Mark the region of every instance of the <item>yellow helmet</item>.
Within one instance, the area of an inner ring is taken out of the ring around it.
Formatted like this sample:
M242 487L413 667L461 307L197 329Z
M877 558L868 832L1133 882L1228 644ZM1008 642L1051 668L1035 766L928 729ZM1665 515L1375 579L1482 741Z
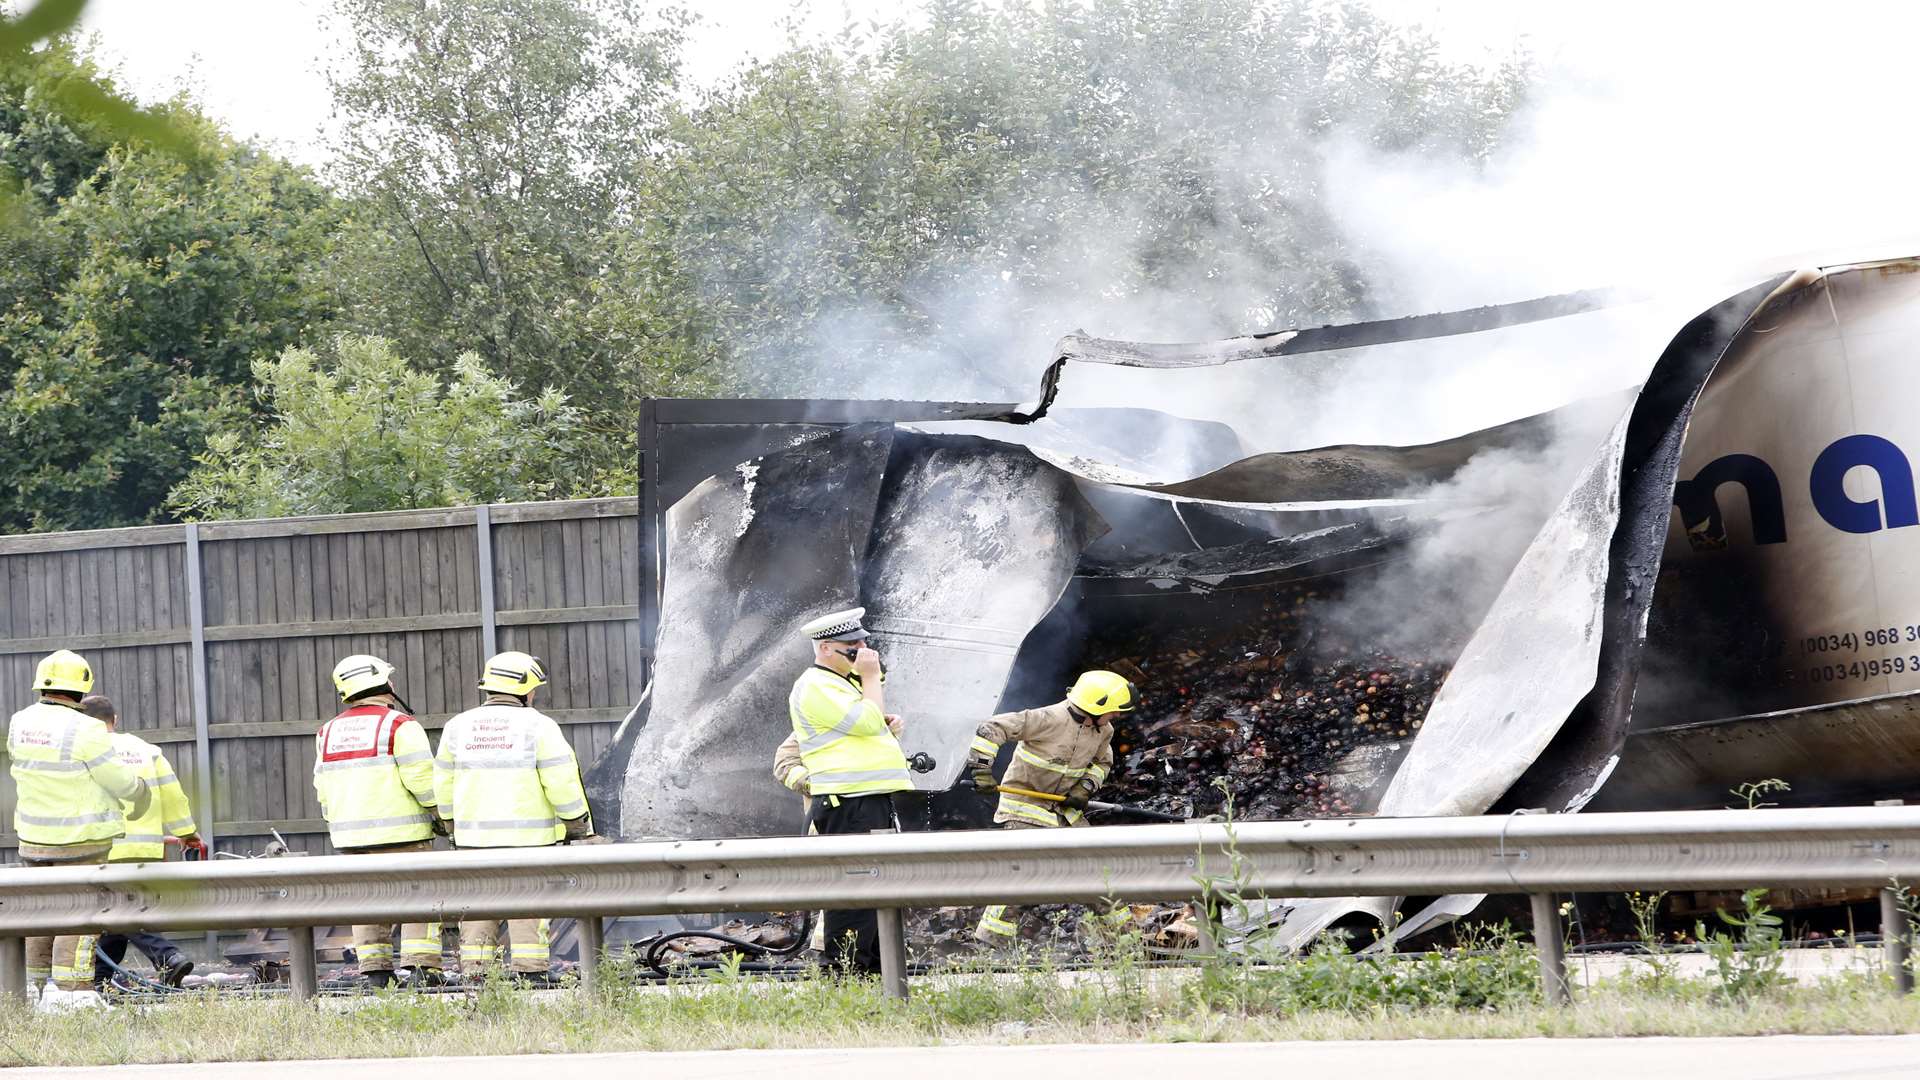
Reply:
M1096 670L1083 673L1068 691L1067 701L1089 715L1098 716L1116 712L1129 712L1134 709L1137 699L1137 690L1129 680L1112 671Z
M94 675L87 661L75 652L63 649L54 652L43 658L36 667L34 685L36 690L51 690L69 692L83 695L91 692L94 682Z
M371 690L390 685L390 679L396 668L380 657L363 654L354 654L341 659L333 669L332 678L341 699L345 701Z
M546 684L545 672L538 658L523 652L509 651L496 654L487 661L478 685L483 690L520 696L525 696L535 688Z

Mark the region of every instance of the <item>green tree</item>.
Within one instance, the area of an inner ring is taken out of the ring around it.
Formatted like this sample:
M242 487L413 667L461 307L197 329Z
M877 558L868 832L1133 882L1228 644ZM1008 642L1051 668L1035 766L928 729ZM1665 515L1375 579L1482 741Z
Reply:
M351 328L393 337L403 353L424 364L447 368L461 353L476 352L492 370L527 385L559 386L587 411L611 445L628 445L648 329L644 259L615 267L629 230L647 212L637 198L656 159L662 106L675 90L683 18L675 12L653 15L637 0L343 0L337 5L356 44L352 65L331 82L341 126L335 167L342 187L360 200L338 263Z
M603 481L579 474L583 416L556 389L521 398L510 381L492 374L476 353L456 357L447 381L411 366L389 340L343 335L324 357L304 348L291 348L275 359L257 362L254 375L271 422L257 437L230 429L214 434L193 473L174 492L171 507L186 518L257 517L358 512L504 501L521 501L604 493Z
M832 394L864 389L957 393L1029 389L1054 337L1076 327L1162 337L1236 334L1368 315L1390 302L1344 234L1324 181L1323 156L1341 139L1389 153L1470 165L1485 159L1522 96L1524 64L1481 70L1442 63L1430 37L1385 22L1360 5L1298 0L1090 0L1042 5L931 0L924 23L850 29L833 44L793 49L748 71L675 118L675 167L659 178L660 233L701 304L699 353L761 390Z
M333 306L316 273L339 219L338 202L303 171L233 141L182 100L151 112L168 126L167 145L156 144L109 124L80 120L44 86L88 80L96 95L114 96L113 87L65 42L9 58L0 86L0 166L35 197L16 201L11 225L0 238L0 430L9 452L0 463L0 530L108 527L158 520L166 497L214 430L246 424L250 409L244 389L254 358L273 355L330 318Z

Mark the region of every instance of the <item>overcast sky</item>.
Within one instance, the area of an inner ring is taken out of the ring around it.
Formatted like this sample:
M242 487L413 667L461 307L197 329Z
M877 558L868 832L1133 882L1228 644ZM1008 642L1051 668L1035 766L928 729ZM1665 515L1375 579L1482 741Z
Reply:
M1495 59L1521 41L1544 68L1538 101L1497 157L1479 172L1431 171L1335 141L1326 154L1327 183L1352 234L1426 272L1415 298L1431 305L1478 303L1655 274L1676 264L1767 262L1808 252L1854 254L1866 245L1920 250L1920 218L1912 210L1911 178L1920 174L1920 155L1910 134L1912 42L1920 39L1920 5L1863 0L1708 2L1704 0L1369 0L1384 15L1432 29L1454 60ZM93 0L87 21L137 94L162 97L185 81L237 135L269 139L295 160L320 163L328 102L321 65L334 48L320 28L330 0ZM830 35L848 19L911 17L918 4L866 0L707 0L686 60L690 79L708 82L780 47L792 25L804 36Z
M185 82L236 135L269 139L299 160L314 162L322 156L315 134L326 121L329 106L321 66L335 44L321 28L330 0L91 0L85 25L99 35L104 54L118 64L128 86L144 98L166 97ZM889 0L718 0L697 5L702 15L687 56L688 74L698 83L718 79L751 58L771 54L785 42L790 26L806 37L830 35L846 21L911 17L916 4ZM1547 36L1559 48L1558 31L1538 9L1555 6L1518 0L1375 0L1375 6L1405 21L1420 21L1437 29L1452 52L1467 59L1506 49L1521 32Z

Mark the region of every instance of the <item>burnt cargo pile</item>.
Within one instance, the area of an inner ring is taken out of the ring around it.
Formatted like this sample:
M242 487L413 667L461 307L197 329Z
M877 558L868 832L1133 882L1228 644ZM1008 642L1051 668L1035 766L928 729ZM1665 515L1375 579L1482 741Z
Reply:
M1142 705L1116 723L1114 776L1097 799L1192 817L1227 812L1247 821L1369 814L1423 719L1448 670L1447 662L1395 655L1338 626L1331 616L1341 596L1336 578L1250 591L1216 604L1190 603L1173 619L1154 620L1090 642L1081 665L1116 670L1137 683Z

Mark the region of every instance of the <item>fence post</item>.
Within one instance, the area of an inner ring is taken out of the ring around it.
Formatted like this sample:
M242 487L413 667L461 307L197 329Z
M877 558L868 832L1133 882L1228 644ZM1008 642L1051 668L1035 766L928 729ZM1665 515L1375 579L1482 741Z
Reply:
M601 962L605 946L604 924L600 916L582 916L577 918L579 949L580 949L579 970L582 989L590 993L599 989Z
M209 678L205 631L204 575L198 523L186 523L185 528L185 569L190 627L190 687L195 739L195 799L199 812L196 818L199 837L206 845L207 857L212 858L217 842L217 811L213 796L213 768L211 764ZM204 936L208 964L217 964L221 961L217 932L207 931Z
M483 504L475 507L476 543L476 573L480 607L482 658L489 658L497 652L497 618L489 505Z
M887 997L902 1000L908 997L904 924L901 908L880 908L877 912L881 973L884 992Z
M1543 997L1549 1005L1566 1005L1572 1003L1565 965L1564 948L1559 917L1552 893L1531 893L1530 897L1534 937L1538 951Z
M289 977L292 996L295 1001L309 1001L316 995L318 987L314 933L312 926L289 927L288 947L289 953Z
M24 1001L28 992L25 962L25 938L16 936L0 937L0 997L10 996Z

